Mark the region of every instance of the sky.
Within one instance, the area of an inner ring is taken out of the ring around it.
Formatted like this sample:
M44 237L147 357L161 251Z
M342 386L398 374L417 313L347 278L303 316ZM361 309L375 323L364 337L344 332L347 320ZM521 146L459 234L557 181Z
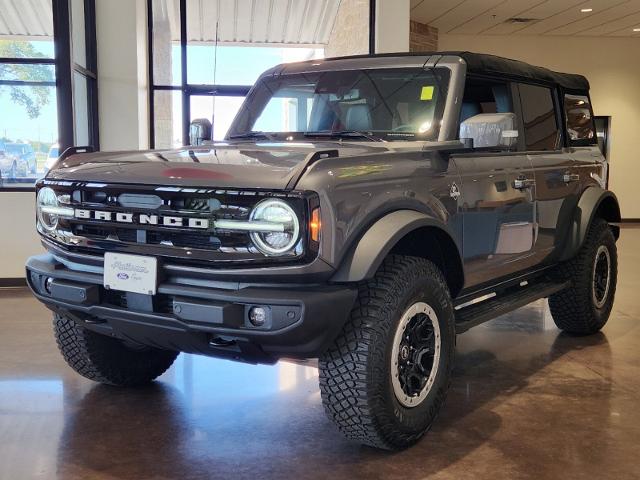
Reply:
M48 143L57 142L57 112L55 92L55 87L48 87L51 93L48 104L42 108L40 116L35 119L30 119L24 107L13 102L10 97L10 89L6 87L0 87L0 137L7 137L13 140L23 140L40 141ZM37 50L49 58L53 58L54 52L52 41L37 41L31 42ZM28 87L20 87L28 90Z
M252 85L262 72L279 63L322 57L323 50L300 48L251 47L217 46L217 63L215 59L215 47L211 45L190 45L188 51L188 82L194 84L215 84ZM42 108L40 116L30 120L23 106L14 104L10 97L10 90L6 87L0 87L0 137L7 137L13 140L27 140L53 143L57 141L57 121L55 88L50 87L51 92L49 104ZM236 97L191 97L191 118L211 118L215 105L214 138L219 139L223 138L243 99ZM173 144L181 144L181 99L179 93L173 96L174 121L173 130ZM180 48L175 44L172 49L172 75L175 85L180 83ZM53 42L39 41L33 43L40 52L49 57L53 57Z

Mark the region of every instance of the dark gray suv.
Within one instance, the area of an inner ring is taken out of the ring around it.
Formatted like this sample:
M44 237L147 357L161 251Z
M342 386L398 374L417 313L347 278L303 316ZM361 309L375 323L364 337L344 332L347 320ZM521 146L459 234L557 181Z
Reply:
M444 401L451 378L457 333L545 296L558 328L578 336L600 331L610 315L616 287L619 207L615 196L606 189L607 163L598 149L587 80L583 76L558 73L504 58L463 52L352 57L281 65L264 73L247 96L224 141L173 151L110 152L64 155L37 186L37 227L48 253L28 259L26 276L35 296L53 311L56 339L65 359L77 372L95 381L124 386L145 384L163 373L181 351L257 363L318 358L321 396L329 417L347 437L378 448L399 449L413 444L428 430Z

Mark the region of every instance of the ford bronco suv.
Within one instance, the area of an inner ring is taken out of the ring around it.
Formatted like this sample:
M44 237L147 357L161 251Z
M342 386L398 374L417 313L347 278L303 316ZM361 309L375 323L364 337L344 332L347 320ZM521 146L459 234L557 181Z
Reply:
M164 373L180 351L256 363L318 359L321 396L326 412L348 438L376 447L396 450L413 444L428 430L443 403L451 378L457 333L544 297L558 328L574 335L593 334L606 325L616 290L619 207L615 196L606 189L607 163L598 147L587 79L579 75L563 74L517 61L465 52L349 57L280 65L264 73L249 93L224 140L168 151L66 153L37 185L37 228L47 253L28 259L27 280L36 297L54 312L55 335L62 354L73 370L96 381L123 386L143 385Z

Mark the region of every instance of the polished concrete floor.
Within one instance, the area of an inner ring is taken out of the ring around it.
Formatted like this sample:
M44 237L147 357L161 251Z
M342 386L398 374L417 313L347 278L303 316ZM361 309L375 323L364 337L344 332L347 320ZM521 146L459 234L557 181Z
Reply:
M174 366L155 385L141 390L122 390L94 384L71 371L59 356L51 332L49 314L23 290L9 290L0 292L0 479L228 479L241 478L264 479L385 479L584 478L615 479L640 478L640 229L624 229L620 243L620 272L618 293L612 317L601 334L587 338L572 338L558 333L542 301L478 327L458 338L457 368L448 400L430 434L408 451L392 454L362 447L343 439L323 415L315 368L282 363L275 366L251 366L182 354Z

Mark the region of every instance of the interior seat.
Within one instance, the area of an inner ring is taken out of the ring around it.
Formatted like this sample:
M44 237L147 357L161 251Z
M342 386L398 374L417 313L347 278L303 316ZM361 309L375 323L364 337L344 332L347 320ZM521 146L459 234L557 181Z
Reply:
M350 105L347 109L345 117L345 130L368 131L372 129L372 120L371 111L368 105L364 104L356 104L354 105Z

